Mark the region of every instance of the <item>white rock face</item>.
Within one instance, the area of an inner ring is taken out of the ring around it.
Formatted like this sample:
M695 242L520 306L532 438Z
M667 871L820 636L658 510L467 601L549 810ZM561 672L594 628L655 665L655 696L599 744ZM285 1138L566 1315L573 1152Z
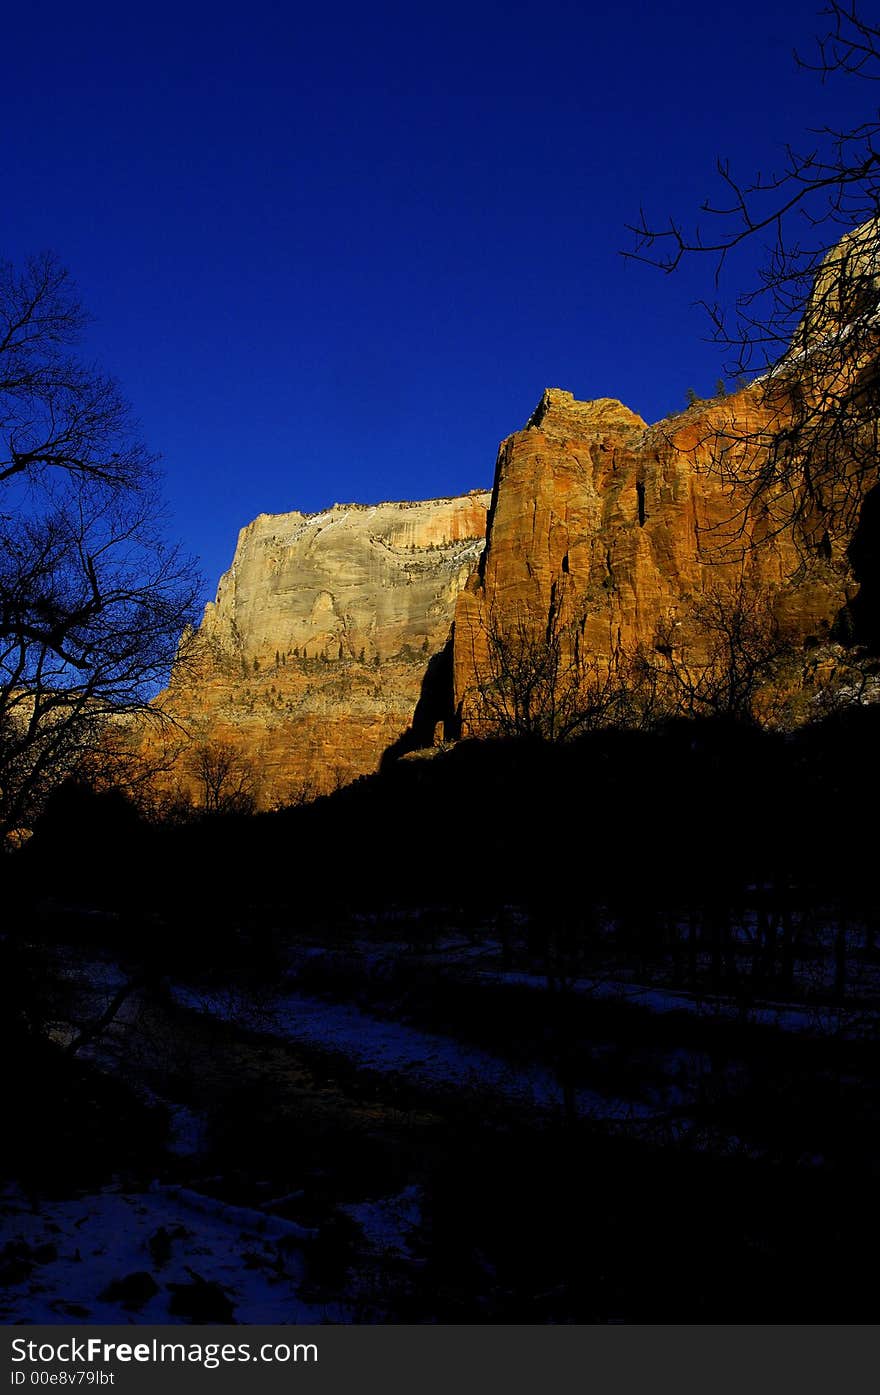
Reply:
M261 515L241 531L232 564L220 581L215 602L207 604L197 640L198 664L181 668L160 700L196 744L219 741L232 747L252 765L263 808L308 792L320 792L374 770L388 746L410 725L431 656L442 649L449 635L456 599L484 548L489 492L476 491L464 496L419 502L338 505L316 514ZM168 778L169 785L195 791L185 752Z
M232 565L220 580L215 603L207 605L200 634L226 655L262 662L299 648L311 657L346 658L388 658L412 650L433 652L445 640L456 597L483 549L489 493L475 492L462 497L413 503L384 503L370 506L339 505L318 514L261 515L241 531Z

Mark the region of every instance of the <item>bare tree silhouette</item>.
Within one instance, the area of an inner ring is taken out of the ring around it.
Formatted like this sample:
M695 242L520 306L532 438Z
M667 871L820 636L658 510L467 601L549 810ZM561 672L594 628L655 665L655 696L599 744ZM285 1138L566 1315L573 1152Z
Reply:
M48 789L84 759L108 761L113 744L102 745L108 720L135 713L162 721L149 704L179 649L179 637L193 614L198 582L193 564L165 542L156 468L114 380L78 359L75 349L87 319L67 272L49 252L19 269L0 263L0 646L0 836L31 818Z
M253 813L256 809L258 790L258 778L253 762L227 742L215 740L194 747L187 760L188 770L194 779L198 794L199 805L207 814Z
M614 726L645 726L653 717L656 694L653 672L634 657L620 652L608 659L586 654L583 641L583 616L570 618L561 586L555 587L544 623L520 610L510 618L500 610L492 610L485 625L485 660L474 655L474 709L479 730L502 736L554 741L568 741L590 730Z
M766 255L757 277L726 306L721 299L705 300L715 341L726 351L725 372L740 381L751 379L753 413L745 414L734 396L728 416L715 412L711 425L717 471L747 488L747 507L774 498L774 528L792 528L807 550L831 557L841 553L858 520L865 496L878 480L880 301L880 112L866 87L865 119L846 131L828 125L809 133L802 146L787 145L780 169L748 178L739 178L726 158L717 161L720 196L704 200L698 220L689 225L676 217L653 223L643 210L633 227L634 245L623 253L672 273L689 256L708 256L714 267L714 293L718 296L722 277L745 244L759 243ZM830 22L811 61L795 56L800 67L816 72L823 82L835 74L865 83L880 79L880 28L863 17L856 5L833 0L824 12Z
M653 664L667 713L694 718L713 716L748 722L771 721L781 712L785 699L785 679L791 677L793 659L799 649L781 625L776 612L774 593L742 578L735 582L721 582L702 592L676 617L668 617L658 628L655 638Z

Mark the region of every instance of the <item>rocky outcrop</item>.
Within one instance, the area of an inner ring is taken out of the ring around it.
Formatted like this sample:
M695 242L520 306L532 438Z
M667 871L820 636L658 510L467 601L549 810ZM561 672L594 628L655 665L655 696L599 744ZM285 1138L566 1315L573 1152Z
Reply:
M550 624L577 628L580 655L608 664L657 645L659 636L685 626L698 598L744 588L771 599L780 623L802 640L818 644L828 639L838 616L854 595L846 526L836 529L832 510L818 523L805 515L793 526L788 493L779 485L762 486L761 471L768 445L786 423L786 390L759 386L694 407L653 427L616 400L577 403L568 392L548 388L525 428L502 442L498 455L485 552L456 604L454 653L455 700L464 732L479 732L485 716L481 695L494 668L491 647L500 629L518 626L540 638ZM690 658L701 659L701 635L689 634Z
M159 705L179 723L192 747L217 741L235 750L251 765L262 806L321 792L375 769L383 752L410 723L428 662L448 638L456 597L479 558L485 537L489 493L476 491L458 498L371 505L338 505L316 514L261 515L240 532L232 564L220 581L215 602L207 604L203 620ZM195 794L190 757L185 749L165 780Z
M399 752L446 736L490 731L483 694L493 671L492 636L513 625L541 640L550 623L575 636L581 659L610 669L637 653L680 644L692 663L705 659L709 642L693 619L701 598L745 590L768 600L781 628L820 655L860 590L850 562L853 530L829 508L816 519L801 509L793 526L790 491L761 477L769 446L790 419L786 387L771 382L702 404L653 426L612 398L580 403L562 389L548 389L524 429L501 442L492 492L417 503L335 506L319 514L262 515L241 531L233 562L161 704L186 733L190 750L210 741L230 747L251 765L262 806L319 793L375 769L389 747ZM165 781L197 792L186 749Z
M564 635L560 662L595 675L644 673L673 675L712 670L714 644L737 606L787 641L787 655L811 653L814 674L827 671L834 639L860 637L880 644L876 422L880 408L877 227L872 223L850 233L822 263L790 348L773 370L735 394L700 403L653 426L613 398L582 403L560 389L548 389L525 427L500 444L492 493L418 503L336 506L318 514L262 515L241 531L233 562L206 611L187 663L179 666L162 703L195 742L225 742L253 763L263 805L319 791L374 769L388 747L400 753L438 737L493 730L487 691L497 692L499 637L544 649ZM186 757L171 774L185 783Z
M842 335L849 337L855 327L857 333L869 324L876 326L876 316L880 295L880 220L872 218L844 235L818 264L810 293L805 302L803 315L792 338L788 359L815 348L839 342ZM852 361L853 351L851 342L846 350ZM862 347L857 342L855 353Z

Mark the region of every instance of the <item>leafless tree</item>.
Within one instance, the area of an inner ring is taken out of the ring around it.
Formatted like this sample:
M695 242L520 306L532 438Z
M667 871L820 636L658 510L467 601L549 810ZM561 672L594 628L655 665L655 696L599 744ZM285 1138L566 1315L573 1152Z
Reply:
M563 619L568 610L561 595L554 592L545 622L521 611L509 618L501 612L491 613L485 626L485 662L475 659L474 704L480 728L496 735L563 742L591 730L616 726L648 725L655 697L652 672L621 653L606 659L586 654L583 639L583 618Z
M717 160L720 194L703 202L700 218L690 226L676 218L655 224L643 211L633 228L634 246L624 254L673 272L687 256L701 254L714 262L714 297L720 297L722 276L747 244L760 243L766 256L757 278L726 307L720 298L705 301L716 340L726 353L727 374L755 378L757 411L746 431L741 413L714 413L716 467L747 487L747 506L773 495L777 528L793 527L800 540L830 556L852 531L865 495L878 481L880 294L880 113L867 86L864 119L847 131L828 125L809 133L801 146L786 146L778 170L741 179L726 158ZM880 27L863 17L857 5L833 0L824 12L829 24L813 59L796 58L801 67L818 73L823 82L834 74L869 83L880 79Z
M318 798L321 792L318 782L312 774L307 773L296 780L292 780L285 790L277 795L268 807L275 811L304 807Z
M125 716L101 723L94 751L82 750L77 757L75 776L97 793L121 790L141 816L152 821L162 821L168 812L169 788L191 744L191 737L175 718L161 712L154 717L152 703L146 714L136 714L134 721Z
M658 628L654 643L655 657L652 664L667 713L691 717L721 716L740 721L771 721L780 714L785 698L785 682L797 648L778 620L774 594L744 578L734 582L718 583L702 592L676 616L667 618Z
M227 742L216 740L194 746L186 763L197 787L199 807L207 814L248 814L254 812L257 804L258 786L257 774L251 761Z
M65 268L49 253L33 258L22 270L0 263L0 733L0 836L30 819L48 788L85 759L99 759L107 723L136 713L158 722L162 718L148 703L166 677L185 624L192 619L198 581L192 563L165 542L155 461L143 444L129 408L113 380L80 360L75 350L87 320Z

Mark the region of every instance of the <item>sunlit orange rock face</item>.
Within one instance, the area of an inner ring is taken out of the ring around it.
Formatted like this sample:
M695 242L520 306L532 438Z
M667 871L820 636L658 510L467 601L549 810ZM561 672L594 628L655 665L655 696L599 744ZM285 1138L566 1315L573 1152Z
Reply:
M858 394L864 373L875 372L878 332L870 328L859 351L816 356L830 322L823 306L818 335L768 376L733 395L702 402L653 426L615 399L580 402L560 389L548 389L525 427L500 444L492 492L417 503L336 506L318 514L262 515L241 531L233 561L195 637L193 661L179 668L159 704L175 719L190 746L220 741L252 762L263 807L331 789L373 769L410 723L421 696L420 719L408 745L488 730L483 693L492 674L492 635L513 624L541 638L551 622L577 635L580 658L620 673L633 655L674 653L679 632L690 664L709 663L709 640L695 621L701 598L737 590L762 597L793 644L816 655L814 671L826 662L824 647L859 590L848 556L864 492L876 481L876 462L852 476L843 453L856 436L840 436L823 488L798 498L806 467L790 454L781 472L766 469L776 441L806 439L792 430L805 417L821 426ZM191 759L184 751L164 781L193 794Z
M233 747L254 766L259 802L264 807L330 789L376 768L384 751L409 725L429 658L447 641L457 595L477 561L484 544L489 493L475 492L461 497L411 503L335 506L319 514L261 515L241 531L232 564L222 578L195 637L193 660L176 672L158 704L178 722L190 743L220 742ZM186 749L163 782L197 794Z
M703 592L745 582L775 598L781 621L802 639L826 640L835 618L852 593L852 578L846 558L847 528L835 530L833 514L822 521L821 547L797 543L787 520L790 500L770 487L747 509L753 481L764 457L763 442L786 423L785 395L758 386L689 409L652 427L617 400L578 402L567 392L548 388L526 427L505 440L499 448L485 552L456 603L454 643L455 698L464 732L480 730L478 691L489 672L488 636L507 623L522 623L540 635L554 609L581 629L583 653L603 661L654 644L660 625L674 623Z

